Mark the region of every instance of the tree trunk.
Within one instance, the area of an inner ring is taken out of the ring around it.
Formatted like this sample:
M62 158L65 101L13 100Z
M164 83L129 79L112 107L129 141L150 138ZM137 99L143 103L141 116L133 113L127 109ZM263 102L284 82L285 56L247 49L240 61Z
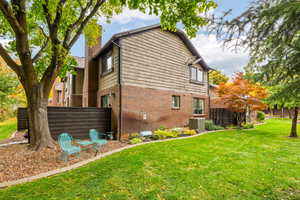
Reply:
M247 106L246 109L246 121L247 123L251 123L251 111L249 106Z
M240 112L235 112L236 119L237 123L237 125L239 129L242 128L242 123L244 120L244 116L243 118L244 113Z
M294 109L294 113L292 121L292 126L291 130L290 137L297 137L297 127L298 111L298 107L295 107Z
M287 109L289 117L289 119L292 119L292 112L291 114L292 110L291 109Z
M274 113L273 115L273 109L270 109L270 114L272 119L273 117Z
M47 95L43 95L43 93L41 87L38 87L31 90L35 92L32 92L28 99L28 112L29 126L30 146L33 150L38 151L43 149L44 148L55 148L54 141L51 136L49 129L48 122L48 116L47 111L48 99Z

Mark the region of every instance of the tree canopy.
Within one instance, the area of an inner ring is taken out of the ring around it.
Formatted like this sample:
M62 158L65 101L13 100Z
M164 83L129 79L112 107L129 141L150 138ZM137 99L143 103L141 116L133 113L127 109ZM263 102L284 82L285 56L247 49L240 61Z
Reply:
M11 69L16 73L25 90L28 106L28 111L30 134L30 142L34 149L39 150L45 147L54 147L52 139L49 132L47 112L48 97L53 84L57 76L71 70L75 65L73 60L70 55L70 50L81 34L84 33L87 39L89 45L96 44L96 39L101 33L101 28L97 24L100 18L110 21L113 16L122 12L123 7L138 10L144 13L160 16L160 22L164 30L176 31L176 24L181 22L188 36L193 37L201 26L206 25L208 21L202 14L217 6L212 0L196 0L192 1L182 0L99 0L0 0L0 39L9 40L8 44L0 43L0 55ZM20 63L14 61L19 59Z
M221 83L217 89L217 92L220 98L219 101L223 103L229 107L232 111L240 113L246 112L247 122L251 121L250 115L252 111L258 110L262 110L266 108L266 104L262 101L268 96L267 90L259 84L250 82L249 80L245 79L243 73L237 73L233 78L232 82L225 83ZM239 126L243 119L240 119Z
M0 121L8 118L13 116L16 110L16 107L20 106L24 106L26 103L26 98L22 86L19 82L14 72L8 68L1 57L0 58Z
M228 82L229 78L223 73L219 70L213 70L209 72L209 83L216 85L219 85L220 83L224 83Z
M226 12L224 16L219 18L214 16L211 20L210 31L216 33L218 38L223 41L225 45L234 43L237 50L240 47L245 47L249 50L250 56L250 60L245 70L252 75L248 77L257 82L258 81L268 87L273 88L268 101L279 102L286 102L286 105L293 106L297 111L299 105L297 91L299 92L300 68L300 1L296 0L261 0L250 3L249 8L240 15L232 19L228 20L227 15L231 12ZM291 132L296 132L297 119L294 119Z

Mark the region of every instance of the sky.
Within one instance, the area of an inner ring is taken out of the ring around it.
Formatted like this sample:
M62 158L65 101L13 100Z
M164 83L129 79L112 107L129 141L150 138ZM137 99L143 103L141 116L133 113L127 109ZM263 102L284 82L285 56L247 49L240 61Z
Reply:
M224 73L229 76L231 76L236 72L242 71L244 66L246 65L249 58L247 51L241 49L238 53L226 47L224 48L221 43L217 41L215 35L208 35L199 30L199 31L196 37L191 39L192 42L200 54L210 67L221 70ZM100 24L104 27L104 32L102 36L102 45L104 45L110 38L113 34L141 27L159 23L159 17L147 15L135 10L124 9L124 11L119 15L113 17L110 24L104 23ZM247 7L249 3L249 0L214 0L219 6L211 12L213 12L218 15L227 10L232 9L232 17L236 16L243 12ZM84 39L82 35L73 47L71 51L73 56L84 56Z

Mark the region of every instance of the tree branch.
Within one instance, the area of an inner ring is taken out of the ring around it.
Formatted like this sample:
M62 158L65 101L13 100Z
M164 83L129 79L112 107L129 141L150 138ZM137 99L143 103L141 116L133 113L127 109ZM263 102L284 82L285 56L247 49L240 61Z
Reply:
M95 5L89 14L82 22L80 25L80 26L75 34L75 36L71 39L70 43L65 46L65 47L68 51L74 44L82 33L84 28L88 22L96 13L102 4L106 2L106 0L97 0L96 4Z
M37 53L32 59L32 61L33 63L37 61L42 54L44 50L45 50L48 45L49 41L49 39L47 38L43 45Z
M46 94L50 91L52 83L56 80L55 79L60 72L62 68L64 55L60 55L61 53L68 52L83 31L84 27L86 26L88 22L96 13L100 7L106 0L97 0L96 4L94 5L92 9L91 10L92 0L89 1L86 6L86 10L81 11L81 13L79 17L74 23L69 26L74 28L73 29L68 31L68 36L65 37L64 44L63 48L68 51L59 51L59 42L58 40L55 26L59 24L61 13L62 5L61 7L59 6L64 4L65 0L61 0L60 3L62 4L58 4L57 12L56 17L54 21L56 21L56 23L50 24L51 29L50 30L50 36L51 40L54 44L52 48L52 53L51 63L43 75L41 82L44 88L44 93ZM79 26L74 36L68 44L68 42L71 32L76 26ZM91 9L90 13L85 17L86 13L89 9ZM49 9L45 8L44 10L45 12ZM47 3L48 0L46 0L46 5ZM58 42L57 46L56 42Z
M4 0L0 0L0 9L3 14L9 23L10 25L16 33L24 33L24 30L17 19L15 15L13 10L9 4L8 1Z
M10 68L14 71L19 75L21 73L21 69L20 67L10 56L1 44L0 45L0 54L1 56Z
M91 0L89 0L89 1L84 8L82 8L80 15L76 21L74 23L69 25L67 29L65 37L63 42L63 46L66 48L67 47L67 43L68 43L70 39L71 33L83 20L85 16L87 11L90 7L91 6L93 1Z
M48 45L49 41L49 37L44 31L42 27L38 26L38 27L43 35L46 39L46 40L40 49L37 53L32 59L32 61L33 63L38 60L41 55L45 49Z
M60 21L62 14L63 5L65 4L66 0L60 0L56 8L56 15L54 20L52 24L52 26L53 30L50 32L50 36L52 31L52 34L56 34L57 36L57 33Z
M48 26L49 32L51 32L52 26L51 22L51 18L48 7L49 1L47 0L45 0L45 2L46 3L42 4L43 10L46 20Z
M57 3L56 14L54 21L51 24L51 18L48 7L48 0L45 0L45 4L43 4L44 13L46 18L49 29L50 41L51 39L52 45L52 50L51 48L52 53L51 62L50 64L44 73L41 80L41 84L43 85L44 89L43 89L45 94L48 94L49 88L51 89L52 84L51 84L57 75L56 74L58 62L59 52L59 48L60 42L57 35L58 33L59 24L61 19L63 6L65 4L66 0L60 0L58 4Z

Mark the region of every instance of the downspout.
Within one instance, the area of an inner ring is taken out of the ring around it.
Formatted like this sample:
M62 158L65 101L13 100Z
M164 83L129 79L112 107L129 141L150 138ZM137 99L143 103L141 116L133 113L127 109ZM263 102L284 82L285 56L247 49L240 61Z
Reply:
M117 46L119 47L119 56L118 61L119 65L118 76L119 92L119 109L118 126L118 140L121 140L122 124L122 86L121 82L122 84L121 69L121 40L120 38Z
M208 119L212 118L210 116L211 101L210 90L209 75L209 69L207 72L207 86L208 100Z

